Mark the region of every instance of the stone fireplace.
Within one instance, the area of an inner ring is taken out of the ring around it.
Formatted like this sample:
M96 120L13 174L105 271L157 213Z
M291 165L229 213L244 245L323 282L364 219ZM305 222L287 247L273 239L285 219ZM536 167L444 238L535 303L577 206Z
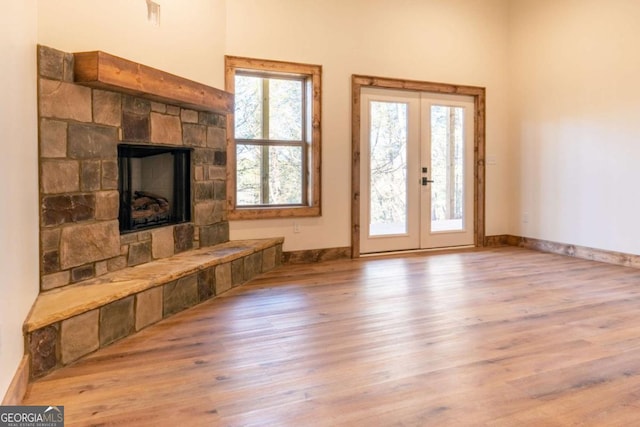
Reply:
M89 85L74 75L74 61L84 57L41 46L39 50L39 81L41 248L41 290L50 290L179 253L228 241L228 226L226 210L226 112L186 103L177 98L175 102L153 93L142 93L104 83L103 75L97 76L98 83ZM171 87L164 75L149 81ZM131 71L122 66L115 75L122 76ZM176 172L186 177L184 181L174 179ZM148 167L144 172L138 169L143 164ZM131 205L136 205L138 210L132 211ZM130 188L122 189L123 182ZM105 56L106 61L116 57Z
M40 242L40 292L23 326L31 378L37 378L179 312L217 296L277 266L281 263L283 238L229 241L226 194L226 114L232 112L232 94L101 52L66 53L40 45L38 49L39 88Z

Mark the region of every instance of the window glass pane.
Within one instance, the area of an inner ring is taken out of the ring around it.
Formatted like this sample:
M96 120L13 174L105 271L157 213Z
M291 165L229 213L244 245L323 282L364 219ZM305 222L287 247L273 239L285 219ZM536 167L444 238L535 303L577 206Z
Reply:
M302 204L302 147L298 146L269 146L269 204Z
M236 75L235 80L235 137L241 139L253 139L262 138L263 125L262 120L263 113L262 110L262 83L263 79L258 77Z
M253 205L257 205L261 204L261 176L262 150L262 146L238 144L236 149L237 155L236 183L237 189L237 204L240 206Z
M407 109L406 103L380 102L370 102L370 217L369 232L371 236L384 235L403 234L407 232Z
M465 228L463 221L464 215L464 122L464 108L460 107L442 106L434 105L431 109L431 168L432 172L431 205L431 232L461 230Z
M291 141L289 140L302 141L302 81L296 80L269 79L269 139Z

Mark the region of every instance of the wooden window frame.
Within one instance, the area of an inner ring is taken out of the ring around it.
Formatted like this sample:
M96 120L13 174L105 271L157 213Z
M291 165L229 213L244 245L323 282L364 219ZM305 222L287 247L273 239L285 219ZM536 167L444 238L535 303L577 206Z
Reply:
M231 56L225 56L225 91L235 94L235 78L236 72L249 73L262 76L266 78L276 76L296 76L305 78L308 110L306 125L309 131L303 133L307 146L306 162L303 158L303 175L303 186L306 182L306 193L303 197L303 204L282 206L274 205L246 206L237 206L236 193L236 148L234 111L228 114L226 122L227 138L227 192L228 216L230 220L244 220L268 218L309 217L321 215L321 84L322 66L316 65Z

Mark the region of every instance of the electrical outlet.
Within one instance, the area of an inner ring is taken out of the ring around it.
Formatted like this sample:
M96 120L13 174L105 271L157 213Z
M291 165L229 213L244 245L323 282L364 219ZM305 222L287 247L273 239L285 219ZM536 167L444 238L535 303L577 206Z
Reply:
M300 233L300 227L298 222L294 222L293 225L293 232L296 233Z
M524 212L522 218L522 222L524 223L528 223L529 221L529 214L528 212Z

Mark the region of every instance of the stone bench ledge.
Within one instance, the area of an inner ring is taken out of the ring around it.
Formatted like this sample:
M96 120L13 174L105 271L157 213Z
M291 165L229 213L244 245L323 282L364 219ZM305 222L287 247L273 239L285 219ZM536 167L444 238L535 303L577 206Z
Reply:
M100 277L64 287L40 293L23 327L26 334L55 323L106 305L112 302L182 278L218 265L230 262L283 243L283 238L231 241L214 246L185 252L166 258L106 274Z

